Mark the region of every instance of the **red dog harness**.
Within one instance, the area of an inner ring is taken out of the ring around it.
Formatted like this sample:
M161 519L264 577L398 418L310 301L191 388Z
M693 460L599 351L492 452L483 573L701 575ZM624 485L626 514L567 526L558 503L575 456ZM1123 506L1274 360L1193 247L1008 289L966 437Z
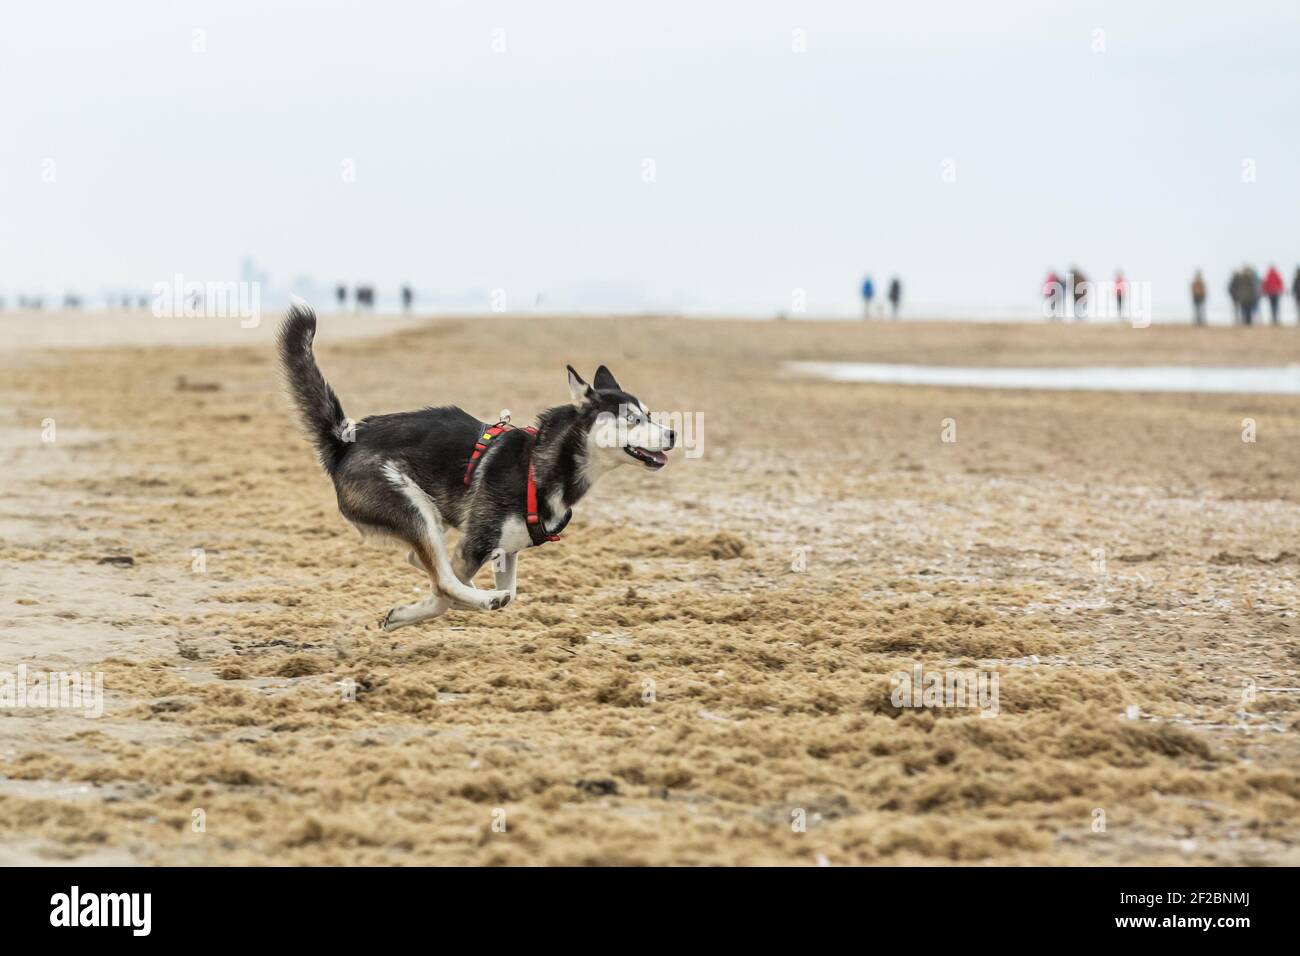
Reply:
M569 515L565 516L555 533L547 533L540 519L535 468L530 447L529 453L526 492L526 518L527 528L533 547L546 542L560 540L559 532L568 523ZM476 443L466 467L464 482L466 488L470 486L473 474L490 441L499 435L506 432L516 430L506 419L487 428ZM528 433L530 442L535 440L538 433L536 428L527 425L522 430Z

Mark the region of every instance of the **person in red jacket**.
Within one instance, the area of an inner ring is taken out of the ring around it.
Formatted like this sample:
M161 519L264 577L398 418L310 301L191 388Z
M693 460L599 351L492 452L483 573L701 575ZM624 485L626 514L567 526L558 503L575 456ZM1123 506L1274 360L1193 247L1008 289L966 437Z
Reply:
M1270 305L1272 324L1279 325L1279 307L1280 299L1285 287L1284 280L1274 265L1270 265L1262 284L1262 290Z
M1049 318L1056 319L1062 318L1064 311L1063 305L1064 285L1061 279L1054 271L1049 271L1043 287L1043 294L1045 301L1045 312ZM1300 303L1300 295L1296 300Z
M1123 305L1127 292L1127 282L1121 271L1117 271L1115 281L1115 286L1114 290L1115 294L1116 311L1117 317L1123 318Z

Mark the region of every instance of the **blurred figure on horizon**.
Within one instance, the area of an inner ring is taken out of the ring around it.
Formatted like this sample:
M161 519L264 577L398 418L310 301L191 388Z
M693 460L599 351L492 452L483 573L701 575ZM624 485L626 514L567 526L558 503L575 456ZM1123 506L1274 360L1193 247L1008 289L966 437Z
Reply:
M872 301L874 297L874 284L869 274L864 280L862 285L861 292L864 302L864 317L869 319L871 312Z
M1206 286L1201 271L1197 269L1191 284L1191 292L1194 309L1194 325L1205 325L1205 310Z
M1253 321L1260 297L1260 284L1258 273L1248 264L1243 266L1234 273L1229 286L1229 293L1233 300L1238 324L1246 326L1253 325Z
M1122 273L1122 270L1117 270L1115 280L1115 299L1117 316L1122 318L1124 301L1127 290L1127 283Z
M1271 314L1271 321L1274 326L1279 325L1279 310L1280 298L1285 288L1284 280L1274 265L1270 265L1262 283L1262 292L1268 298Z
M414 296L413 289L408 285L403 285L401 291L402 304L404 312L410 312L413 304Z
M1300 322L1300 266L1298 266L1295 273L1292 285L1292 295L1295 301L1297 309L1297 321Z
M1053 319L1059 319L1063 317L1063 312L1061 308L1064 284L1054 270L1049 270L1043 288L1043 294L1046 304L1048 316Z
M896 276L891 279L888 291L888 297L891 307L892 317L897 320L899 306L901 298L901 283L898 277Z
M1251 325L1261 297L1261 285L1259 275L1253 267L1247 264L1243 268L1242 272L1243 280L1242 284L1243 294L1243 316L1245 325Z
M1229 296L1232 304L1234 324L1246 324L1244 305L1244 286L1245 280L1244 269L1239 269L1233 272L1228 288Z
M346 303L347 294L347 290L346 286L342 284L338 284L335 291L337 307L341 312L344 308Z
M1082 321L1091 305L1088 299L1089 286L1087 278L1078 267L1074 266L1070 269L1070 274L1073 278L1074 317L1076 321Z

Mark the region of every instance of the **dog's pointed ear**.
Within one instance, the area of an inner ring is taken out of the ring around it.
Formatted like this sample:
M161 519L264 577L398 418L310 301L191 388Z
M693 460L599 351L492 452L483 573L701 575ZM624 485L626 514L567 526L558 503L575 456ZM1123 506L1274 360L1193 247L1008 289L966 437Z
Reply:
M600 390L621 390L618 383L610 371L605 365L600 365L596 371L592 383L595 389Z
M566 366L568 374L568 383L571 399L574 405L579 407L592 398L594 394L591 388L571 366Z

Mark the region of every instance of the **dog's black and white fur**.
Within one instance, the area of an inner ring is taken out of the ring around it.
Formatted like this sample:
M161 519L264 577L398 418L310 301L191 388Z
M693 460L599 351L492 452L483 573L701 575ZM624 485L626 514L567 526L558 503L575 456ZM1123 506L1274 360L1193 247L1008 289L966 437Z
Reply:
M676 433L651 421L645 405L621 388L605 365L597 369L591 386L568 366L569 403L540 413L535 439L521 428L505 432L490 441L466 487L464 479L471 452L488 424L453 406L374 416L352 424L316 363L312 350L317 318L309 308L297 304L288 311L279 333L280 364L304 427L336 489L340 513L365 535L380 535L410 546L409 562L427 573L433 586L430 598L390 609L380 623L387 631L439 616L449 609L492 610L505 607L516 595L517 552L533 544L525 521L527 476L530 456L535 469L542 529L552 532L567 523L572 507L600 475L618 465L634 462L651 471L664 467ZM495 589L474 588L472 578L490 557L494 557ZM458 546L450 552L445 537L449 527L463 532Z

